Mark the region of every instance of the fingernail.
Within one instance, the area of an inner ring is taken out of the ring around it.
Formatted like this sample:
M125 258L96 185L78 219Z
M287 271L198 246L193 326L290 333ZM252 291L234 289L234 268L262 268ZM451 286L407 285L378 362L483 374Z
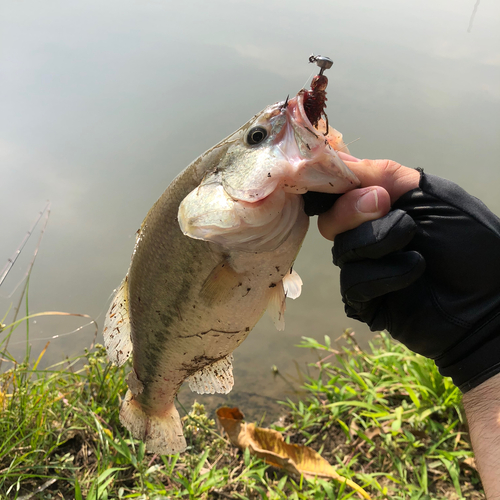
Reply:
M357 200L356 206L357 210L362 213L372 213L378 211L378 194L376 189L372 189L366 193Z

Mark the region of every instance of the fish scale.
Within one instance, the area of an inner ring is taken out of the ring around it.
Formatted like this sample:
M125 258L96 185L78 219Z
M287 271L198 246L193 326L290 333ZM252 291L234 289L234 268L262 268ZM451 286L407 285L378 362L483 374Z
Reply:
M120 420L136 438L144 440L148 451L163 454L183 451L186 445L174 399L183 382L187 381L191 389L200 393L229 392L233 386L232 353L244 340L267 308L278 329L283 330L286 295L295 298L300 295L302 280L291 268L308 229L309 219L304 212L301 194L311 189L340 193L355 187L358 181L342 162L329 142L314 132L303 107L306 91L300 91L295 98L268 107L227 138L194 161L170 185L148 213L139 232L128 273L110 307L104 329L104 338L110 360L121 365L132 352L132 369L127 380L129 388L120 411Z

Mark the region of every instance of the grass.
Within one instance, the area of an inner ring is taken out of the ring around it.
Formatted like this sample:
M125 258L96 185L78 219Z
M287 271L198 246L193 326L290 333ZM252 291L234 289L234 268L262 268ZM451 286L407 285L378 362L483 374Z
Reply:
M392 341L388 335L382 333L372 342L368 353L361 351L354 338L346 334L347 344L340 352L332 348L329 337L323 345L310 338L304 338L302 346L313 348L325 355L318 360L319 375L305 384L309 395L306 402L286 402L291 415L285 423L295 431L295 437L319 451L332 463L356 473L356 477L370 486L369 491L377 498L407 499L428 498L482 498L479 476L473 466L472 454L459 390L448 379L441 376L432 361L415 354L403 346Z
M120 399L126 390L125 375L128 368L111 366L107 361L103 347L98 345L94 351L44 370L37 369L39 360L15 364L0 377L0 498L23 500L48 499L104 500L114 498L196 499L210 498L261 499L344 499L356 497L355 493L334 482L292 477L231 446L201 405L195 403L183 423L189 450L182 455L160 456L146 454L143 444L131 438L118 421ZM287 412L273 427L285 434L287 442L311 445L336 467L339 473L352 479L367 490L374 498L406 499L483 498L478 475L471 462L472 456L458 390L448 380L441 377L432 362L412 353L383 334L374 340L368 352L362 351L351 336L347 335L342 348L334 349L326 336L324 344L305 337L300 347L312 348L318 353L317 374L309 378L306 387L308 396L302 400L282 403Z

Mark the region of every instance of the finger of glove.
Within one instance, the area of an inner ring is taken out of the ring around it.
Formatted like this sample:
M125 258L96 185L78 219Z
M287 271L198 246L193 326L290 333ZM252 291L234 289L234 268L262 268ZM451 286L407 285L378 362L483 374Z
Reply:
M353 304L357 302L367 302L388 293L404 289L417 280L423 273L426 266L424 258L416 251L399 252L374 260L367 260L346 263L342 268L340 276L341 294L347 304Z
M343 194L323 193L310 191L303 194L302 196L304 200L304 209L305 213L309 216L318 215L328 211L339 198Z
M371 331L381 331L389 328L390 317L387 308L384 307L384 297L379 297L379 298L366 302L357 302L349 304L345 303L345 312L348 317L362 322L368 325Z
M393 210L383 217L370 221L365 222L356 228L337 235L334 240L334 245L332 249L333 261L335 265L342 267L349 262L354 262L366 259L377 259L404 248L412 239L417 229L417 225L409 215L402 210Z

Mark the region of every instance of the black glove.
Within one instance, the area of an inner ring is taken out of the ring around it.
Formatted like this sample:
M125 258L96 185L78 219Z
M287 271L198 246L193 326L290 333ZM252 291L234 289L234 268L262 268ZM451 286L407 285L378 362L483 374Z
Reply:
M368 324L372 331L387 330L391 335L414 351L433 359L443 375L452 377L455 384L464 392L480 384L500 371L500 220L480 201L450 181L422 173L419 187L403 195L395 204L392 211L383 218L365 223L357 228L338 235L334 240L333 262L341 268L341 291L347 315Z
M304 209L305 213L309 216L318 215L329 210L342 194L338 194L322 193L311 191L309 191L302 195L304 202Z

